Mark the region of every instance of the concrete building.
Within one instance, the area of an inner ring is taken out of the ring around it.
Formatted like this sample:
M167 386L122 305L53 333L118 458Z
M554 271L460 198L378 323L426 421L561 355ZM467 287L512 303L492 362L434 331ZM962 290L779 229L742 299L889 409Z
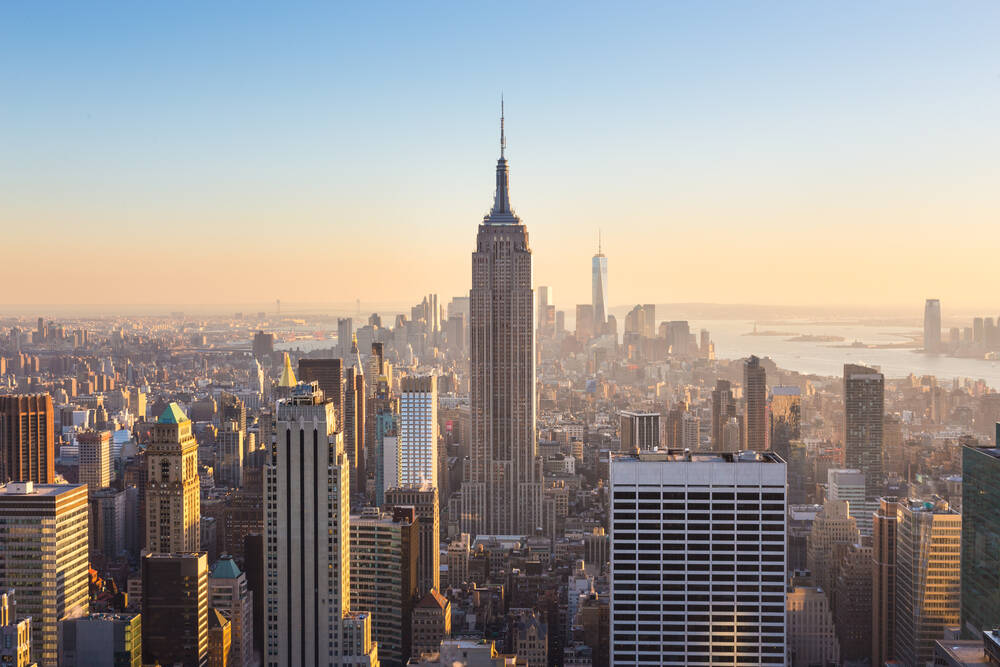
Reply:
M372 617L372 635L379 648L380 663L391 667L405 664L410 656L412 611L417 593L417 555L419 544L419 532L414 508L398 506L391 513L381 513L375 508L367 508L363 514L350 517L350 604L352 610L369 612Z
M31 618L32 659L43 667L56 667L58 659L58 623L63 620L85 615L89 612L88 539L87 487L83 485L37 485L31 482L9 482L0 487L0 590L16 589L18 616Z
M343 361L339 358L301 358L298 362L298 379L305 383L317 382L319 387L323 391L325 398L333 403L336 416L338 420L342 420L343 398L344 389L343 384ZM347 337L344 341L350 340L351 336L348 330Z
M768 424L766 419L767 415L767 398L766 371L757 356L751 356L744 361L743 368L743 390L745 403L744 416L744 426L745 446L741 448L756 451L764 451L767 447Z
M108 559L117 558L126 548L126 492L110 488L91 489L88 495L89 515L89 548L92 560L98 553Z
M315 383L290 388L290 396L278 402L274 446L265 469L265 521L266 623L265 664L269 667L311 667L315 665L377 664L377 655L370 643L370 617L352 618L349 630L347 620L350 596L349 481L351 465L344 451L342 431L338 430L333 406ZM362 655L351 653L359 646L372 649Z
M791 386L773 386L771 392L769 419L769 448L785 460L789 461L791 450L791 442L801 439L802 408L800 387Z
M143 664L182 665L186 667L204 667L208 659L208 565L205 553L186 553L180 554L150 553L143 556L141 568L142 590L141 611Z
M176 403L170 403L153 426L151 441L146 451L146 463L147 477L145 494L146 516L146 551L153 553L187 553L200 551L200 481L198 471L198 444L192 432L192 423Z
M660 414L629 411L623 411L619 413L620 423L620 451L628 453L639 451L648 451L660 446Z
M537 457L536 426L536 365L532 276L532 256L526 228L511 208L508 183L510 171L504 154L505 140L501 113L501 155L497 162L494 206L479 225L476 250L472 257L471 317L470 402L472 417L471 456L467 476L462 483L460 529L471 534L534 534L541 524L541 464Z
M788 642L791 667L811 667L815 665L840 665L840 649L836 633L833 614L828 597L824 591L812 585L809 579L797 581L794 576L786 598L786 607Z
M417 581L418 595L422 595L432 590L441 591L440 572L441 567L440 542L440 518L438 492L437 488L429 484L390 489L386 493L385 504L388 511L399 506L410 506L415 509L419 530L419 545L417 563Z
M508 646L513 648L519 663L523 663L527 667L548 667L548 628L538 612L532 609L518 609L510 611L514 618L511 624Z
M438 486L438 430L437 407L437 378L433 375L425 376L409 376L402 378L400 385L399 418L399 474L400 486L427 484Z
M243 470L246 453L245 431L239 429L238 423L234 421L226 421L221 426L216 437L216 457L214 469L215 483L217 487L240 488L243 484Z
M906 665L930 664L934 658L934 642L944 637L947 628L958 625L960 616L961 570L960 566L962 517L941 500L923 501L912 499L901 499L897 506L898 527L897 532L895 610L895 659Z
M109 487L113 478L113 470L111 452L111 431L101 430L103 431L89 431L78 434L77 438L79 462L79 482L87 484L90 491Z
M728 421L736 416L736 405L735 398L732 392L730 382L726 380L716 380L716 386L711 393L712 409L712 450L719 452L726 451L724 431Z
M412 640L411 651L411 657L418 657L422 654L438 652L442 641L449 639L451 635L451 604L449 600L433 589L427 593L413 608L411 631Z
M738 659L760 665L785 665L785 554L786 464L770 453L743 452L738 454L690 453L674 450L614 456L610 464L611 526L611 664L623 666L645 664L690 664L692 660L735 664ZM754 593L737 598L734 587ZM657 590L649 589L650 578L660 584ZM733 570L738 550L740 567Z
M61 621L59 636L59 667L142 667L142 623L140 614L112 613L96 613L85 617Z
M844 367L845 438L844 455L845 467L859 470L866 476L866 499L877 500L881 496L884 483L882 461L884 405L884 376L874 369L846 363Z
M13 481L31 481L37 484L50 484L55 481L54 420L52 397L46 394L0 396L0 482Z
M831 500L840 500L847 501L849 514L855 519L860 534L865 537L870 537L872 533L872 516L879 506L879 501L866 500L866 492L867 484L864 474L859 470L830 468L827 472L827 498Z
M811 574L816 585L829 595L832 590L835 578L837 563L850 546L858 543L860 538L855 519L848 514L848 502L841 500L828 500L824 503L823 510L815 517L807 542L807 567Z

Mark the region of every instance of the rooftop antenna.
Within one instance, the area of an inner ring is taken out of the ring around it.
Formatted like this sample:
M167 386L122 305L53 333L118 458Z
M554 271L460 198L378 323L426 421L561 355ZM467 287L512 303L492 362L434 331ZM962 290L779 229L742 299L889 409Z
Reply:
M599 227L599 233L598 231L599 236L598 251L598 255L601 255L602 250L601 245L601 231Z
M500 129L501 131L500 136L501 158L502 160L504 157L506 145L504 127L504 104L503 93L501 93L501 110Z

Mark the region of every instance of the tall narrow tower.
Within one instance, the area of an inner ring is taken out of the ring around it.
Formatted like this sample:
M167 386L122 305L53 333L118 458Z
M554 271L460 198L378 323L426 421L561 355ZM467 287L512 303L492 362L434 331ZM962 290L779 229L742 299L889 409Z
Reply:
M599 235L598 252L592 257L592 302L596 334L603 335L607 317L607 259L602 250Z
M197 459L198 444L192 432L192 423L176 403L170 403L153 427L152 439L147 449L146 530L148 552L168 554L200 551L200 482Z
M504 118L501 112L501 151L496 170L496 189L493 207L479 226L476 251L472 254L472 286L470 293L472 452L462 491L461 531L473 534L534 534L540 529L541 477L536 456L534 318L532 279L532 256L525 227L511 208L508 185L509 172L505 152Z

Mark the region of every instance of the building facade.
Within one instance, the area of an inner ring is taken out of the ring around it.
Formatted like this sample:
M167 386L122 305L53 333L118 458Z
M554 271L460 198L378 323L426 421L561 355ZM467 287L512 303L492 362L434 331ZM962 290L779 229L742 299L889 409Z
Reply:
M402 378L400 385L399 418L399 474L400 486L428 484L438 486L438 430L437 407L437 378L433 375L425 376L409 376Z
M184 553L180 554L150 553L143 556L141 568L142 590L141 613L143 664L182 665L186 667L204 667L208 659L208 567L206 553Z
M391 489L386 492L385 505L389 511L398 506L410 506L415 509L419 530L419 546L417 562L417 586L419 595L423 595L432 590L440 591L440 518L438 489L430 484L420 485Z
M972 639L980 639L983 632L1000 627L1000 449L963 446L962 451L962 482L961 629L963 636Z
M629 411L623 411L619 414L620 420L620 451L631 453L637 451L648 451L660 446L660 413L644 413Z
M766 371L758 357L752 355L743 362L743 387L745 403L744 418L745 449L756 451L764 451L767 447L767 400Z
M0 396L0 482L13 481L31 481L37 484L50 484L55 481L54 422L52 397L46 394Z
M623 666L646 664L738 664L784 665L786 648L785 601L785 554L786 464L769 453L744 452L737 454L690 453L674 450L613 457L610 466L611 519L611 664Z
M87 484L88 488L92 491L110 486L112 478L111 437L110 430L81 432L77 437L77 441L79 449L79 482Z
M152 553L187 553L200 551L200 481L198 471L198 444L192 432L192 423L176 403L170 403L153 426L152 439L146 451L147 476L145 496L146 510L146 550Z
M872 368L850 364L844 364L845 435L844 467L860 470L866 477L866 499L876 500L881 497L884 484L882 462L884 405L884 376Z

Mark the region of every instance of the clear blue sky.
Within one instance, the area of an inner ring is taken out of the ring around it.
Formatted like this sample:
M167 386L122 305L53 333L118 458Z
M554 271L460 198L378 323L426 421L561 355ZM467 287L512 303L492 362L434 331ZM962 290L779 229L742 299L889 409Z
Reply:
M500 91L506 96L513 203L532 233L537 284L552 284L560 307L589 300L589 261L599 227L604 232L613 304L650 301L904 304L939 295L946 304L991 306L995 250L1000 240L1000 2L686 3L185 3L11 2L0 5L0 208L7 241L19 247L7 268L38 278L0 303L72 302L82 266L89 264L91 302L169 301L216 302L411 300L430 290L449 296L467 291L475 226L491 201ZM323 284L303 283L300 272L313 268L326 278ZM53 243L41 247L29 242L40 228ZM797 277L780 288L774 282L778 270Z

